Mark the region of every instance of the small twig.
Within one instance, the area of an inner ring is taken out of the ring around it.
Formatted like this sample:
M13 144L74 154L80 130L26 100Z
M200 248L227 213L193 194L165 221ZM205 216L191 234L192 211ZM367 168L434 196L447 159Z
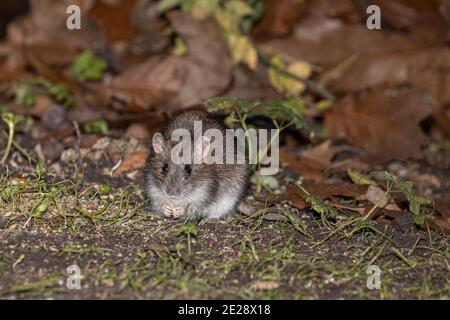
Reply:
M111 168L110 172L110 176L112 176L116 170L120 167L122 163L122 159L118 159L120 160Z
M77 136L77 141L75 147L76 152L80 159L81 162L81 155L80 151L81 141L82 139L80 130L77 121L73 120L72 122Z

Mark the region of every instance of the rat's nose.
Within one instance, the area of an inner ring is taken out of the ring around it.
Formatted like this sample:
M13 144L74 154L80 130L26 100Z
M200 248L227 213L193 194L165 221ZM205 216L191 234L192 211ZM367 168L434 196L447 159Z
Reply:
M177 187L173 185L169 185L166 189L167 194L171 196L174 196L178 194L178 189Z

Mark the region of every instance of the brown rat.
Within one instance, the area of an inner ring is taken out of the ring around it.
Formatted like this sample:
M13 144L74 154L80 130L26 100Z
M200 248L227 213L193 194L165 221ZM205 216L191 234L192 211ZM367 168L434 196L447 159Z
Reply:
M225 144L227 139L223 138L223 155L224 163L199 163L195 161L196 156L204 161L214 139L206 138L204 134L208 129L219 130L225 138L225 127L209 116L208 112L195 110L183 112L172 119L162 128L161 132L155 134L150 147L144 174L146 194L150 200L151 209L165 216L178 218L184 216L192 218L198 216L210 218L220 218L231 214L235 212L247 189L249 178L249 167L247 162L239 164L235 161L231 163L225 163L226 151ZM188 154L181 153L183 161L175 161L173 152L179 142L172 139L172 134L182 128L191 135L190 144L192 152ZM201 139L195 139L195 129L194 122L201 123ZM236 147L234 149L232 157L236 160Z

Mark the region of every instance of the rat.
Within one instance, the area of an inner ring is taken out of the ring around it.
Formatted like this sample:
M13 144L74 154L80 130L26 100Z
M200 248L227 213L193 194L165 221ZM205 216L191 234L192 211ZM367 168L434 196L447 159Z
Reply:
M182 217L193 218L221 218L233 214L241 203L248 187L250 171L247 159L244 163L235 161L232 163L210 163L203 161L210 150L213 140L205 135L205 131L212 129L218 130L225 136L225 127L203 110L189 110L181 113L172 118L162 127L161 131L154 134L151 144L148 149L148 155L144 172L145 187L146 195L150 201L150 206L153 211L167 217L178 218ZM172 152L179 141L173 141L173 133L178 129L184 129L193 138L189 139L191 154L181 152L183 161L174 161ZM201 121L201 136L195 140L194 127L196 121ZM226 156L225 137L223 139L223 160ZM202 160L200 163L195 161L195 156ZM233 156L235 160L237 152L235 147Z

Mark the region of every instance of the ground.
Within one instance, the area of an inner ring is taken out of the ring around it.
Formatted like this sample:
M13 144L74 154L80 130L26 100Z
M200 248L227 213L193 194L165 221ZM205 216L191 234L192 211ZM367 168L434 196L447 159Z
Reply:
M364 298L387 299L449 299L449 238L440 233L418 228L406 217L385 225L348 216L324 223L313 211L284 206L291 214L289 219L266 220L263 213L252 216L236 214L223 220L205 220L194 223L177 220L164 219L150 212L143 197L141 173L113 177L101 174L99 167L110 164L101 161L97 163L84 160L84 177L77 174L77 164L62 164L64 178L37 168L19 171L2 169L0 184L2 199L0 215L0 298L78 298L195 299L215 298L220 299L359 299ZM68 289L67 282L70 277L67 268L72 265L78 266L81 272L80 289ZM371 264L380 267L381 288L370 290L367 285L371 272L367 270Z

